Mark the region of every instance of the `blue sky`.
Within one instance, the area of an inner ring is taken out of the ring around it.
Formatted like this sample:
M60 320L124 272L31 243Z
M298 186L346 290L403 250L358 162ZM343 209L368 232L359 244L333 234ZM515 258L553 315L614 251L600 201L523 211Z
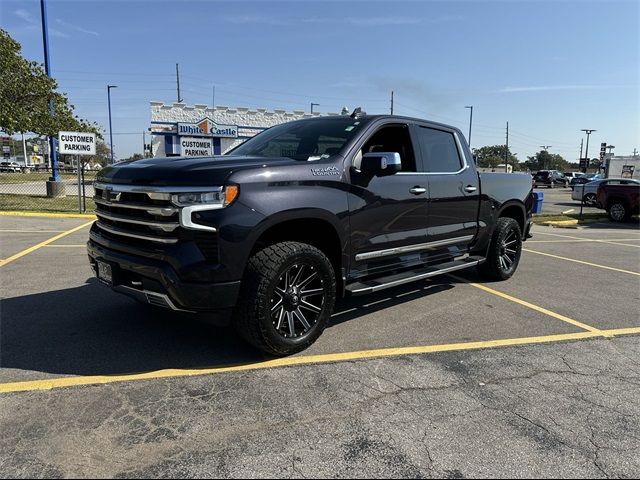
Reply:
M318 112L337 112L344 106L361 106L369 113L388 113L390 90L395 90L395 113L431 119L455 125L467 133L469 117L464 105L474 105L472 147L504 143L506 121L510 129L510 145L521 161L546 145L572 162L578 158L583 127L598 130L590 137L590 157L597 157L600 141L615 145L615 154L627 155L640 146L640 1L496 1L346 2L144 1L48 0L52 71L81 116L97 122L108 131L106 84L119 85L112 93L115 154L121 158L142 150L142 133L149 125L149 100L175 102L175 62L180 63L182 97L186 103L212 103L212 87L216 85L215 105L308 110L311 101L319 103ZM39 0L0 0L1 26L23 45L23 56L42 62Z

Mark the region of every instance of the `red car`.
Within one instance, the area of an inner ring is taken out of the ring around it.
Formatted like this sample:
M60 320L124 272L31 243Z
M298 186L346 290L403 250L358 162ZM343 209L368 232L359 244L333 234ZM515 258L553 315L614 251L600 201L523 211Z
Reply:
M598 187L597 194L597 203L605 209L612 220L617 222L629 220L631 216L639 213L640 209L640 185L636 184L629 184L625 185L617 184L602 184Z

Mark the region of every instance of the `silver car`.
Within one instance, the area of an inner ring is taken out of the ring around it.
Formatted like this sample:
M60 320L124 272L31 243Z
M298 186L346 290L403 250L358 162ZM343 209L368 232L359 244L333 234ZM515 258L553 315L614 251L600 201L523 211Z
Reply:
M640 184L640 181L635 179L600 179L584 184L575 186L572 192L572 200L582 201L584 199L584 204L591 206L597 206L597 202L596 197L598 186L602 184L615 184L619 185L636 184Z

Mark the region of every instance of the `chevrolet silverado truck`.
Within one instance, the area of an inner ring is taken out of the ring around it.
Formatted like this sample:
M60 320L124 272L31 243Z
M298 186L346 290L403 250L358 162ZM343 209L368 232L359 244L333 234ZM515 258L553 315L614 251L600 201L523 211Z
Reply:
M219 323L231 324L244 339L270 355L281 356L295 353L311 345L327 326L337 297L364 294L476 266L484 278L496 281L510 278L518 267L523 241L529 236L533 200L531 176L524 174L478 173L463 134L456 128L423 120L398 116L355 114L319 117L273 126L222 156L154 158L120 163L101 170L94 186L97 221L91 227L88 245L89 261L98 279L113 289L146 303L178 311L205 312Z

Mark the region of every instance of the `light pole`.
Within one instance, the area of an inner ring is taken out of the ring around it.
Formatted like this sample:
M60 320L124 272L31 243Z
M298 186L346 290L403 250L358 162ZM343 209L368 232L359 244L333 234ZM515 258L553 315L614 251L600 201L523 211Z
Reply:
M548 153L547 150L552 147L549 145L541 145L540 148L546 152L547 153ZM543 162L543 168L541 169L546 169L546 162Z
M311 102L311 104L310 113L314 113L313 111L313 107L316 106L320 106L320 104Z
M582 129L587 135L587 139L585 151L585 161L583 173L587 173L589 163L588 154L589 137L591 133L597 131L593 129ZM583 218L583 209L585 200L584 195L585 184L582 184L581 205L579 217L581 221Z
M114 149L112 133L112 127L111 110L110 93L110 89L113 88L117 88L117 86L113 85L107 85L108 101L109 123L110 145L111 160L111 164L115 163L114 162Z
M47 193L47 197L57 197L65 195L65 187L60 181L57 158L56 145L56 140L55 136L49 136L50 155L51 171L52 175L46 185ZM42 24L42 29L45 65L45 69L47 76L51 78L51 66L49 53L48 30L47 13L45 0L40 0ZM54 117L54 107L52 98L50 98L48 104L50 116Z
M589 137L591 133L596 131L598 130L590 129L583 129L580 131L586 132L587 136L587 138L585 150L585 157L586 161L585 163L584 172L582 173L586 173L588 169L589 163L588 155Z
M471 138L472 122L473 110L473 106L466 106L464 107L470 109L470 114L469 131L468 142L470 150L471 148Z

